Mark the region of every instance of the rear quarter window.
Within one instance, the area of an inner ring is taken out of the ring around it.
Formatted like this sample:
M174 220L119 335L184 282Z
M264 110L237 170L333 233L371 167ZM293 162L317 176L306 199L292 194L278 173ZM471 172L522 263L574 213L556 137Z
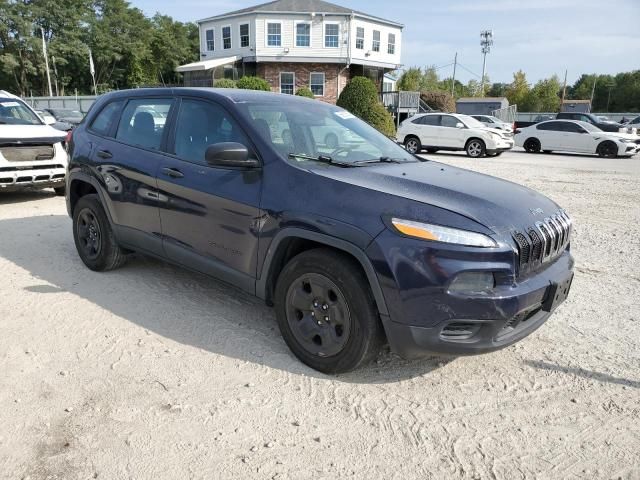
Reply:
M115 101L108 104L96 115L89 128L94 132L100 135L107 136L109 135L118 118L120 110L124 102L122 101Z

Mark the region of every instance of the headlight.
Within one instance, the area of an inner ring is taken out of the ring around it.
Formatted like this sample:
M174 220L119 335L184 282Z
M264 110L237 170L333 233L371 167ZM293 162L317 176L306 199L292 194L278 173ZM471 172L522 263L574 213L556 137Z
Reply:
M497 246L496 242L491 238L483 234L436 225L395 218L392 218L391 222L397 231L408 236L421 239L468 246L483 247L487 248Z

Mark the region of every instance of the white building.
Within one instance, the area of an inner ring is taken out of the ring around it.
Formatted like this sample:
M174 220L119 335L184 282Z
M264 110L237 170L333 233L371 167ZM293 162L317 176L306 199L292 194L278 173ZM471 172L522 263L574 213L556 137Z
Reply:
M255 75L265 78L276 92L294 93L303 86L309 87L318 98L333 103L352 76L365 76L371 78L382 91L383 74L400 67L403 25L320 0L277 0L268 3L199 20L201 60L178 68L184 74L185 86L212 86L218 78L238 78L244 75Z

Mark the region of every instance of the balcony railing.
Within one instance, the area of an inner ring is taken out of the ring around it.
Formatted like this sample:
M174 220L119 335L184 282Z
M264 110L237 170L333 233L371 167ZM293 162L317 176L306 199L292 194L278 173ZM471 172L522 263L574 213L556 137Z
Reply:
M420 92L404 91L397 91L393 92L381 92L381 100L384 106L392 111L411 112L417 112L420 107Z

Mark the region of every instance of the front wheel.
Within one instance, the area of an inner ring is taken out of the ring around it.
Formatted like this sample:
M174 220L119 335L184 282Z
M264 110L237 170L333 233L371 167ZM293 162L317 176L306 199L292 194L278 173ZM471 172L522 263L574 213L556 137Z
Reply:
M598 146L597 152L600 157L607 158L613 158L617 157L618 149L617 145L613 142L609 141L605 141Z
M467 144L465 148L467 156L474 158L478 158L484 156L486 152L486 147L483 141L476 139L471 139Z
M60 187L55 187L54 190L56 196L65 196L66 191L66 187L64 186Z
M293 258L285 267L278 279L274 296L277 320L283 338L295 356L308 366L324 373L343 373L354 369L371 361L377 354L382 344L383 335L378 313L367 279L358 264L348 256L330 249L314 249L302 253Z
M420 140L416 137L410 137L405 140L405 148L408 152L412 154L416 154L420 152L422 150L422 146Z
M109 221L97 195L93 194L81 197L74 208L73 217L73 229L74 241L79 255L84 264L90 269L96 271L105 271L114 269L122 265L126 259L126 254L119 246L115 238Z

